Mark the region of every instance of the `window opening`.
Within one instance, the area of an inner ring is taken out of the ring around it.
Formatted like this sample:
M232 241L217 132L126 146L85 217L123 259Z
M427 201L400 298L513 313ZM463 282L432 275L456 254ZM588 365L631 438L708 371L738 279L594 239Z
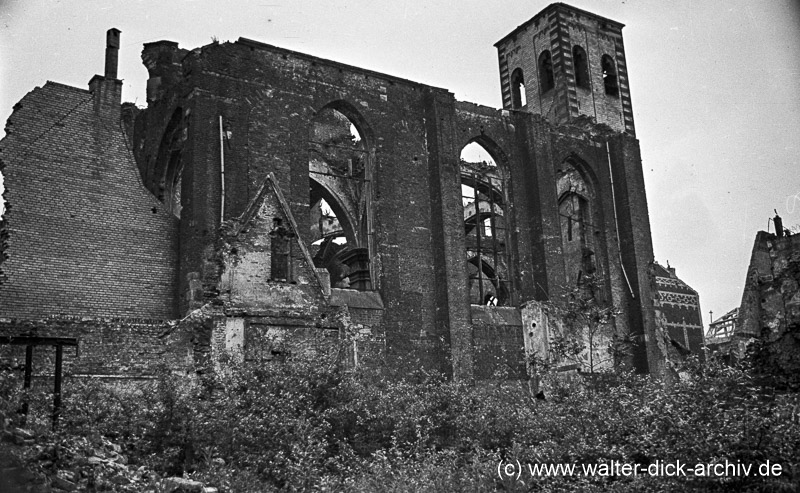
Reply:
M593 276L597 270L596 265L594 238L591 232L597 229L592 219L591 204L591 192L585 180L577 169L571 163L567 162L558 171L557 187L559 195L558 207L561 226L563 257L565 264L566 280L567 284L573 286L580 285L586 276Z
M538 67L539 65L539 74L541 90L542 93L546 92L554 88L555 83L554 80L554 73L550 51L546 50L539 55Z
M292 261L292 240L295 236L291 229L284 226L280 218L274 218L272 229L269 234L271 246L271 267L270 278L273 281L288 282L293 282Z
M519 109L525 107L527 103L526 101L526 97L524 77L522 70L518 68L513 71L511 78L512 104L512 109Z
M170 205L172 213L178 218L181 219L182 203L181 195L182 189L182 182L183 166L181 165L175 174L171 188L171 192Z
M369 185L370 179L368 167L369 154L367 145L355 121L337 109L329 106L318 112L313 121L309 141L309 167L310 189L309 208L311 233L310 250L316 268L324 268L329 272L332 287L366 290L372 289L369 253Z
M601 65L603 73L603 77L605 92L607 95L614 96L618 96L619 94L618 80L614 61L612 57L608 55L603 55L601 59Z
M485 148L476 142L471 142L465 146L462 150L460 158L462 163L469 163L473 165L478 165L487 166L495 168L498 166L495 161Z
M576 85L581 88L588 89L590 88L588 64L586 51L580 46L575 44L572 51Z
M183 167L182 154L187 135L186 127L183 121L183 111L177 107L164 132L155 163L152 169L142 175L143 182L148 188L164 205L165 210L169 211L179 219L181 215L181 194Z
M508 267L507 231L504 212L505 182L501 171L484 147L475 141L464 147L461 154L462 202L464 213L466 259L468 266L468 283L471 303L490 306L507 305L511 303Z

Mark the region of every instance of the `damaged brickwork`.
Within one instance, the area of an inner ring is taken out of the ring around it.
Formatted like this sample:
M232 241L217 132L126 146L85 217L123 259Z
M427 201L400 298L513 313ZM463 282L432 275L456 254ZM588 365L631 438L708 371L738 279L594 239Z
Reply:
M756 236L733 339L731 343L743 357L747 343L755 342L756 364L768 373L783 380L794 388L800 388L800 302L800 235L771 234L760 230Z
M22 370L26 359L26 345L12 343L14 338L24 337L36 344L33 351L33 374L47 376L53 373L55 357L55 346L60 343L69 344L74 340L78 345L66 345L63 354L64 373L74 376L86 376L116 378L142 378L151 377L156 369L186 374L193 371L191 354L185 349L191 346L185 334L175 331L176 322L142 319L70 317L63 316L31 320L8 319L0 318L0 358L4 364L13 369Z
M170 40L144 44L142 59L148 70L147 109L121 104L115 63L90 83L90 91L49 83L27 95L9 120L10 130L2 145L9 202L9 283L0 287L0 315L34 321L53 315L183 320L171 331L198 369L211 369L215 357L279 359L281 339L344 341L352 362L383 361L409 369L423 366L466 381L489 378L500 368L512 377L526 377L524 304L550 301L590 279L599 279L596 301L619 308L612 331L636 340L627 363L640 372L663 373L665 362L655 319L650 228L638 143L634 135L620 24L562 4L553 4L497 43L505 110L456 101L450 91L245 39L185 50ZM550 40L552 83L536 77L544 26L561 33ZM561 45L587 43L586 76L579 81ZM528 107L512 103L512 79L524 69ZM120 31L110 30L106 57L116 61ZM613 71L616 87L604 84Z

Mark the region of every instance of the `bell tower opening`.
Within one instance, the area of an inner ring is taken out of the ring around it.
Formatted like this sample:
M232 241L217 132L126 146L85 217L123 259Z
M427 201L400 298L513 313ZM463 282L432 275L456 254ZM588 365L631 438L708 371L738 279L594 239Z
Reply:
M549 6L496 43L497 48L504 108L526 111L542 115L553 124L560 125L582 116L591 117L596 123L605 124L617 131L635 135L633 116L622 32L623 24L562 3L557 3ZM528 86L527 104L520 104L520 85ZM521 80L522 70L526 70L525 81Z

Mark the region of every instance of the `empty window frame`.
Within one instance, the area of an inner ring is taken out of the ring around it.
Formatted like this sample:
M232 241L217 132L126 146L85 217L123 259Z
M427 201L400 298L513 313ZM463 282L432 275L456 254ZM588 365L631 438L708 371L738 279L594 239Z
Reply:
M271 249L271 262L270 280L280 282L293 282L292 255L292 240L295 236L291 229L284 226L281 218L274 218L272 229L269 234Z
M553 66L550 51L546 50L540 54L538 62L540 85L541 92L544 93L554 88L555 84Z
M464 216L469 295L471 304L494 306L511 304L511 286L508 274L508 232L505 215L505 195L504 180L495 174L470 170L469 163L462 162L462 201Z
M370 192L369 145L358 127L363 125L363 118L348 104L340 101L329 104L317 113L312 121L309 139L309 205L311 232L309 249L316 267L328 270L332 287L365 290L373 289L369 248Z
M590 89L590 85L588 63L586 51L580 45L574 45L572 51L573 63L575 74L575 82L578 87L586 89Z
M595 276L597 269L596 248L593 231L599 230L595 224L592 201L593 193L589 185L574 163L566 160L557 171L558 210L560 221L562 241L562 255L565 265L566 282L568 286L581 286L587 278Z
M616 65L613 58L610 55L604 54L601 59L601 65L603 76L605 94L616 97L619 95L619 89Z
M512 72L511 81L512 109L519 109L526 106L526 97L524 75L521 69L517 68Z

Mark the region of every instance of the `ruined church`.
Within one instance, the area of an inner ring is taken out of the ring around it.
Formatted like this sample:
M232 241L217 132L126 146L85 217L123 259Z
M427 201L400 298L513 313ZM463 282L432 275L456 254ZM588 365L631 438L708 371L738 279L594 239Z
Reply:
M244 359L278 354L264 340L317 337L349 341L353 361L380 360L428 367L465 380L491 378L500 365L523 378L527 351L545 349L558 324L547 322L547 306L572 288L590 285L596 303L618 308L612 331L633 341L627 362L639 372L662 373L665 363L653 269L653 253L639 146L636 138L621 23L556 2L496 42L503 109L457 101L448 90L246 39L186 49L169 40L144 44L141 58L149 73L146 109L122 102L117 63L121 32L108 30L104 74L92 76L87 89L49 82L27 94L13 109L0 147L7 201L0 277L0 357L34 360L40 371L52 371L53 360L73 374L127 378L146 377L159 365L201 370L226 351Z

